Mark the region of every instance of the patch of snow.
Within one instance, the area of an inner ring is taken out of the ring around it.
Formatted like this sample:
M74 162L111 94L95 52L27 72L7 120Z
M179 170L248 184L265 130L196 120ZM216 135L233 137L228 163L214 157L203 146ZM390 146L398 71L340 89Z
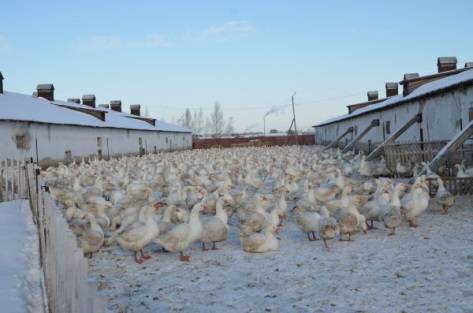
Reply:
M137 119L130 118L130 114L110 110L101 108L93 108L80 104L56 100L52 102L46 99L18 93L10 92L4 92L0 97L0 106L3 108L0 111L0 120L7 120L24 121L68 125L72 125L96 127L162 131L171 132L192 132L192 130L176 125L163 122L157 120L155 127L144 121ZM69 109L66 107L89 109L106 113L105 121L102 121L95 117L85 113Z
M41 278L42 272L39 265L39 252L36 226L34 225L28 201L22 200L0 203L0 213L2 217L0 220L0 239L2 248L0 251L0 303L2 304L1 311L10 313L21 312L43 312L43 304L41 284Z
M404 223L396 232L396 236L388 236L382 225L366 234L356 234L352 242L329 241L330 251L325 250L321 241L310 242L290 219L283 227L278 251L262 254L245 253L240 248L237 222L233 219L229 239L217 245L222 250L202 252L197 242L190 249L191 263L179 262L178 255L171 253L161 253L157 245L149 245L146 249L154 258L140 265L134 262L132 254L115 245L99 251L89 262L91 271L98 281L100 292L109 298L109 311L116 312L385 312L471 312L473 305L473 235L471 231L473 218L472 197L458 197L455 206L450 209L448 215L441 215L439 207L432 203L427 212L418 218L419 228L411 229Z

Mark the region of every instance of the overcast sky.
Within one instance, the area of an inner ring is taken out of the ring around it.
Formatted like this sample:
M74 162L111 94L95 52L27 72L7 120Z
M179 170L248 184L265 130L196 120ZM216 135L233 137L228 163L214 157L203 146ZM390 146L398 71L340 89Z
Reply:
M30 94L38 83L54 83L58 100L90 93L95 93L99 104L120 98L125 104L138 103L147 106L150 115L173 122L187 107L209 112L216 101L220 102L226 116L234 116L236 130L262 130L264 114L275 107L277 112L267 117L267 128L288 129L291 119L289 107L291 96L295 91L297 124L299 128L307 129L317 122L345 112L348 104L364 101L368 90L379 90L383 96L385 81L399 81L406 72L432 73L436 71L436 57L457 55L461 67L467 61L473 61L472 19L473 1L198 1L11 1L3 3L0 10L0 70L5 78L5 89Z

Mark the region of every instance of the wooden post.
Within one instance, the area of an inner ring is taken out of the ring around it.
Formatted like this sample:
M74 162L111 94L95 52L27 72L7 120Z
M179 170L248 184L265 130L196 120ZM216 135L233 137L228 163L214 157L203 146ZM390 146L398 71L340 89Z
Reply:
M473 135L473 120L468 125L448 142L437 154L432 160L429 165L429 167L432 171L436 171L446 159L450 153L456 150L467 140ZM425 174L423 170L420 174Z
M380 123L379 119L376 119L372 120L369 126L362 132L349 143L342 151L344 153L345 153L352 149L355 145L360 140L374 127L378 127L380 124Z
M365 160L370 161L374 159L380 155L384 149L385 146L392 143L401 135L415 123L421 123L422 121L422 115L423 114L419 113L412 118L398 130L391 135L380 145L369 154Z
M353 133L354 128L353 127L349 127L345 132L338 137L331 143L326 147L325 147L324 151L334 147L338 144L340 140L344 138L347 134L352 133Z

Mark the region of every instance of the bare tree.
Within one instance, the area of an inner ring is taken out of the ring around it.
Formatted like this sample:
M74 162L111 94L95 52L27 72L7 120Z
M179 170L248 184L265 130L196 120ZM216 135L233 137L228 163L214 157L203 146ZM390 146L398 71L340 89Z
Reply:
M225 130L225 134L227 135L231 135L234 131L234 119L231 115L228 120L226 124Z
M196 134L202 134L205 130L204 114L202 108L200 108L199 111L194 111L193 116L193 129Z
M223 133L225 125L224 116L219 102L215 102L213 112L211 113L207 123L208 124L209 132L215 136L216 137L218 137Z
M194 129L192 114L189 108L187 108L184 113L178 120L178 121L180 125L190 129Z

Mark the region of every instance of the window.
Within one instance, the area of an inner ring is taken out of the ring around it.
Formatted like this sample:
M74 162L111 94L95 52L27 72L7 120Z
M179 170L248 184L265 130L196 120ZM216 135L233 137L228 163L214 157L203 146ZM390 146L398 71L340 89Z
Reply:
M102 137L97 137L97 146L100 147L102 146Z
M168 142L168 137L165 137L165 141L167 145Z
M141 147L142 144L142 139L140 136L138 142Z
M16 141L16 145L17 149L27 149L28 147L28 145L26 135L16 135L15 139Z
M391 121L386 121L385 124L385 129L386 135L389 135L391 133L390 122Z

